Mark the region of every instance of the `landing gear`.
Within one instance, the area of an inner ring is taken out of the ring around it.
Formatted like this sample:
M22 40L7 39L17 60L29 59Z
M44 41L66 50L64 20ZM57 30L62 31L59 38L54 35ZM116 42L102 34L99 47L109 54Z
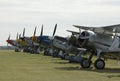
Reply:
M91 66L92 62L92 61L87 60L89 59L84 58L81 62L81 67L84 68L89 68Z
M105 64L104 60L100 59L97 59L94 64L95 68L98 69L104 69L105 65Z
M94 53L92 52L91 51L89 58L87 59L88 58L83 58L81 62L81 66L84 68L89 68L90 67L92 63L91 59L92 59Z
M48 51L46 49L44 52L44 56L47 56L48 55Z
M33 54L34 54L34 50L30 50L30 53Z
M31 52L29 53L34 54L38 54L40 53L36 50L33 49L29 51Z
M54 57L58 57L59 50L58 52L57 50L55 51L54 52L52 56Z
M21 51L17 48L16 47L15 52L19 52Z
M105 65L104 59L103 61L100 56L101 56L101 50L97 50L97 59L94 63L94 66L95 68L101 70L99 69L104 69ZM88 59L84 58L81 62L81 67L85 68L89 68L92 62L91 61L91 60L93 56L94 52L91 52L91 53Z

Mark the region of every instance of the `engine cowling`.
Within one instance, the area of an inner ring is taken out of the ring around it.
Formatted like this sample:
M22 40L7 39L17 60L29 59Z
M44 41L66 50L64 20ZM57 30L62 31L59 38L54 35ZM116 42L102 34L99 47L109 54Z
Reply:
M81 39L87 39L91 38L95 36L95 33L91 31L83 31L80 36Z

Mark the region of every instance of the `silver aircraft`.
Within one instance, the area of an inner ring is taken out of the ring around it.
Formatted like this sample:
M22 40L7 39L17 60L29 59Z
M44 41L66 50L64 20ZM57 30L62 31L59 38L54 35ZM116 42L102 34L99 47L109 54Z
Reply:
M120 29L120 24L116 24L118 25L114 25L99 27L88 27L84 26L72 25L75 27L79 28L79 30L83 30L78 34L80 36L78 37L81 41L81 47L83 47L89 51L90 53L89 57L86 59L82 60L81 65L84 68L89 68L92 63L91 61L94 54L98 57L97 58L94 63L95 68L100 69L104 69L105 65L104 59L101 57L113 59L118 59L119 61L120 57L120 35L119 37Z

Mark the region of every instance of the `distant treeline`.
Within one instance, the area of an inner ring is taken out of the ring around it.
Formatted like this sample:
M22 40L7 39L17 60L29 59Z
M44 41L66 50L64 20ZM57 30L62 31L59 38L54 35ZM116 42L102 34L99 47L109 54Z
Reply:
M14 47L12 46L0 46L0 50L14 50Z

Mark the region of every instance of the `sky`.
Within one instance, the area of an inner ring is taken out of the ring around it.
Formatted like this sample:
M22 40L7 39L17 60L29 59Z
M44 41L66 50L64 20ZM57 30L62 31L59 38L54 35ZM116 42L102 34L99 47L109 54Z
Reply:
M117 24L120 24L120 0L0 0L0 46L5 45L7 45L6 41L10 33L11 37L11 39L16 39L16 35L17 33L22 34L23 29L25 28L26 30L25 36L32 36L34 31L34 28L37 27L37 31L36 35L40 35L41 27L43 23L44 26L44 35L48 35L51 36L53 32L54 27L57 22L58 25L56 35L62 36L66 36L71 35L70 33L65 30L71 30L78 31L78 29L72 26L73 24L77 25L88 26L105 26Z

